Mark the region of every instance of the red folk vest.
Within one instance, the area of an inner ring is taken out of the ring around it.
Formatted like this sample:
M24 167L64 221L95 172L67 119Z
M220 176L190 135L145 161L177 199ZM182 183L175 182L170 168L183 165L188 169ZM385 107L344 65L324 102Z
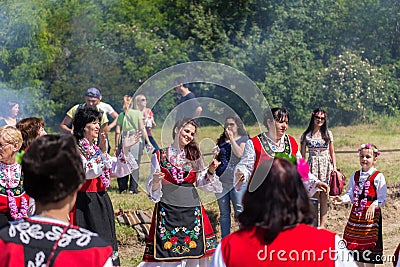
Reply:
M271 244L267 245L263 238L264 230L256 227L241 230L226 237L221 241L222 256L227 267L265 267L269 266L276 267L286 267L299 266L306 267L310 266L317 267L333 267L335 264L335 233L303 224L300 224L292 228L282 231Z
M258 166L259 164L265 160L269 159L273 157L273 152L269 146L266 139L262 134L255 136L251 139L253 143L256 155L255 165L254 166L254 171ZM284 152L288 154L292 154L294 157L298 151L298 146L297 142L292 136L285 134L284 140L285 144L285 148Z

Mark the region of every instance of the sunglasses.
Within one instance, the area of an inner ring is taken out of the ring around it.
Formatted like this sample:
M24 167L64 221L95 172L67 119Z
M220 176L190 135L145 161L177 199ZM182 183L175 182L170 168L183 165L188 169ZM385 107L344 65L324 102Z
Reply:
M325 117L314 116L315 119L323 120L322 121L326 119Z
M141 99L141 101L146 101L146 99Z

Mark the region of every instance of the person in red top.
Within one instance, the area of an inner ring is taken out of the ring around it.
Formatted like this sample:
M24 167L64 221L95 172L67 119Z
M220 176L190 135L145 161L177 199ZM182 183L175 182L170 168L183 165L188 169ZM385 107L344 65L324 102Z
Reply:
M339 204L352 202L353 205L344 231L343 238L346 241L348 249L352 250L355 259L359 267L370 267L376 264L383 264L383 246L382 217L381 208L387 200L387 188L384 175L379 171L375 167L380 152L374 144L366 144L362 144L358 150L361 169L352 174L346 194L339 196L331 197L334 204Z
M176 122L173 128L173 142L169 147L163 148L153 154L151 161L151 172L146 185L149 197L156 203L153 214L152 222L142 262L137 266L142 267L154 267L165 266L172 267L191 266L208 267L210 258L215 250L217 242L213 229L196 188L206 192L222 193L222 184L215 172L220 163L214 158L208 166L204 163L203 157L195 139L198 127L193 119L185 118Z
M37 215L14 222L0 231L0 267L46 266L59 267L63 266L92 267L111 267L112 247L108 244L95 233L69 224L68 215L76 200L77 192L85 181L85 175L78 152L75 147L75 139L71 136L46 135L39 138L31 144L28 150L22 158L22 170L25 176L24 185L27 193L35 198Z
M76 147L79 152L85 172L86 181L80 189L77 195L75 208L70 212L70 222L76 225L97 233L105 240L111 244L114 250L113 255L113 266L120 266L120 260L118 254L118 247L115 229L114 211L111 200L107 192L110 182L110 177L122 177L130 174L139 167L135 160L134 155L130 152L130 148L139 141L140 137L138 133L130 136L128 132L122 144L121 151L117 157L110 156L107 152L107 145L106 136L103 132L99 135L100 125L101 113L95 109L88 108L78 110L74 119L73 126L74 136L77 141ZM95 140L99 136L99 147L95 144Z
M5 126L0 128L0 229L8 224L8 222L20 219L29 215L34 210L34 206L33 202L25 192L23 182L24 177L21 171L21 166L19 162L17 162L16 156L22 145L22 133L14 126Z
M289 112L284 108L273 108L270 110L264 110L264 126L267 127L267 131L255 136L246 142L243 155L240 161L235 168L235 181L234 183L236 190L240 190L243 183L247 182L251 179L256 180L250 184L252 187L256 187L259 183L258 179L253 179L253 177L258 177L257 173L257 168L259 164L268 159L273 158L276 152L288 154L300 158L299 146L295 139L286 133L289 123ZM310 198L316 191L318 187L325 192L329 192L329 186L319 180L313 175L310 173L310 179L305 184ZM263 173L260 173L260 178L263 178Z
M264 173L264 178L259 186L253 191L246 190L243 200L244 211L237 217L242 229L224 238L218 246L211 263L211 267L258 267L271 266L275 267L298 266L330 267L337 266L356 266L349 252L341 246L341 240L339 236L332 232L310 226L314 219L314 211L305 189L297 167L285 159L277 158L263 161L259 166L260 173Z

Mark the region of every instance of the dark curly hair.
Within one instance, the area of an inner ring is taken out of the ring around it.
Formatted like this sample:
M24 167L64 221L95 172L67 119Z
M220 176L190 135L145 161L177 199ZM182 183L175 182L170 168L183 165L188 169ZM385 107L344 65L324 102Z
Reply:
M38 202L42 204L46 204L59 201L76 191L80 184L85 183L85 172L84 172L81 159L77 150L74 137L70 135L46 135L40 137L33 142L22 158L22 171L24 175L24 187L27 194L32 197Z
M268 244L272 243L279 233L287 227L293 226L299 223L312 224L314 217L314 209L309 199L303 183L295 165L285 159L277 158L268 160L262 162L257 169L257 173L263 175L261 183L254 191L247 190L244 195L243 200L244 211L238 217L241 226L245 228L250 227L257 226L265 229L264 239Z
M44 120L40 118L34 117L28 117L30 118L25 118L20 120L16 125L17 129L21 131L23 139L21 150L24 150L30 146L35 139L39 136L39 132L40 128L44 127Z
M101 121L102 116L101 112L91 108L86 108L82 109L78 109L78 110L73 120L73 134L78 141L84 138L84 129L88 123L95 122L93 121L97 120Z

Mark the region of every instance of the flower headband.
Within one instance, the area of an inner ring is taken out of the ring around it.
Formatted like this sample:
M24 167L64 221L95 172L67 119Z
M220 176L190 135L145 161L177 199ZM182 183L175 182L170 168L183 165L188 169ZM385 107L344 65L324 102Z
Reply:
M298 158L298 159L294 156L290 154L288 154L284 152L276 152L275 154L275 158L282 158L287 160L293 164L294 164L297 166L297 170L300 175L302 180L304 181L308 181L309 179L309 173L310 171L308 163L303 159L305 158Z
M373 154L374 152L377 156L381 155L381 153L375 146L368 143L367 144L363 144L358 148L358 152L359 152L363 149L371 149L373 150Z

